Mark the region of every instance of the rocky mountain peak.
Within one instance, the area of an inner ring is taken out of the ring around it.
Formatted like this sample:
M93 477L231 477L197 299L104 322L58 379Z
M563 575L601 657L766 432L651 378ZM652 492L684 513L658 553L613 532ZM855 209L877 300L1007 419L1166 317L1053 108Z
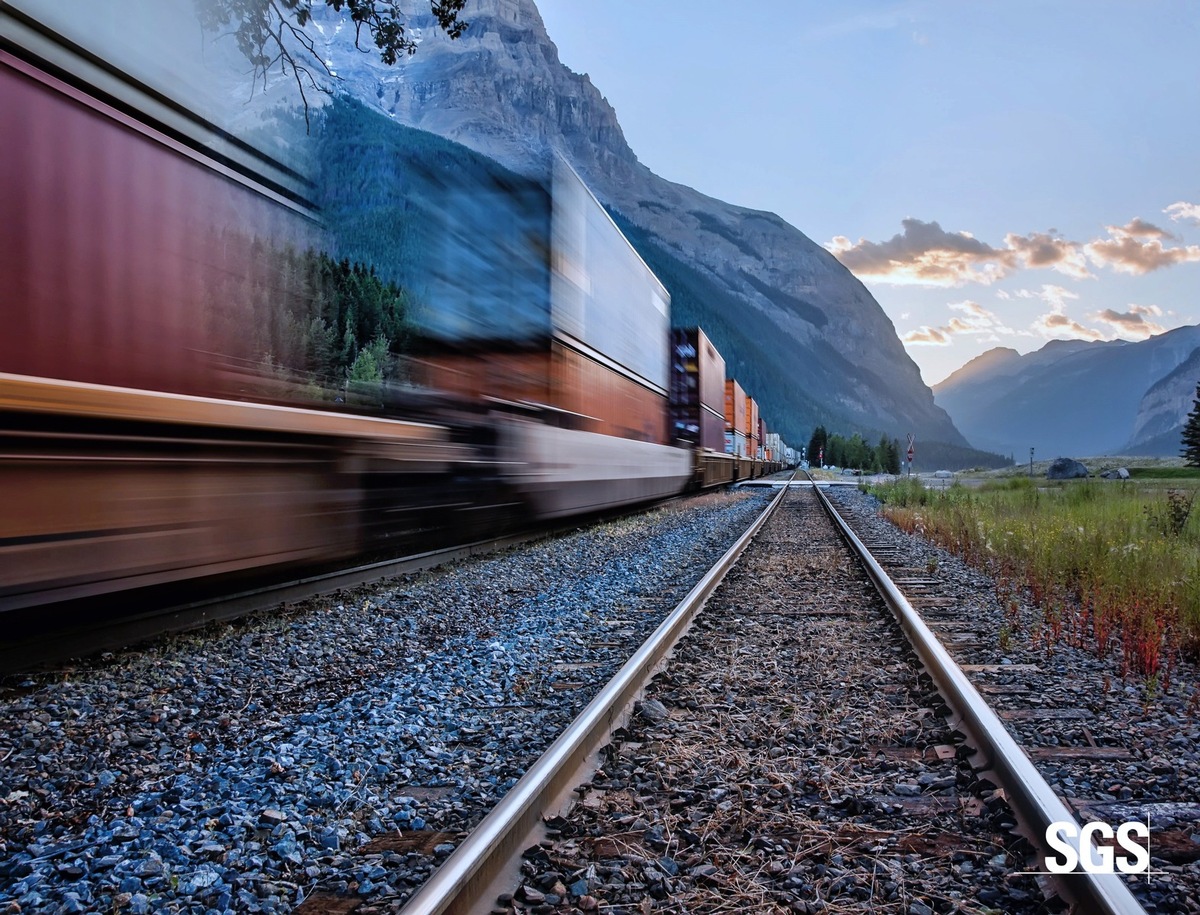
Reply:
M547 150L561 151L601 201L619 214L636 246L657 272L668 273L678 319L703 324L732 365L759 378L756 394L772 416L790 415L793 438L806 437L818 420L835 429L896 435L915 430L925 439L965 444L900 343L893 325L867 291L833 256L774 214L734 206L654 175L638 161L622 132L616 113L589 78L563 66L533 0L470 0L462 17L471 23L465 35L452 42L435 26L426 0L404 0L421 43L416 55L389 69L353 48L354 28L331 12L321 14L322 53L336 67L346 93L397 121L461 143L521 173L541 172ZM784 391L788 379L798 388Z

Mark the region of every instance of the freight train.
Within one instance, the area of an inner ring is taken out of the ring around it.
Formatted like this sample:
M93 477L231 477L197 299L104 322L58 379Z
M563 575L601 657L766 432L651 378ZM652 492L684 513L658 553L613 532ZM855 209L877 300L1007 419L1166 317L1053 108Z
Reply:
M20 10L27 2L0 9L0 103L5 141L0 170L0 283L5 302L0 347L0 611L23 610L83 598L117 605L129 591L316 562L329 563L491 530L513 518L552 518L654 499L776 470L782 456L725 447L716 432L724 383L723 363L701 331L670 333L667 293L574 173L560 162L548 189L534 190L537 230L495 234L495 218L483 219L473 248L446 246L419 334L425 345L412 367L417 385L377 395L370 406L320 391L302 397L279 365L264 364L259 346L280 302L320 298L295 254L328 243L299 174ZM517 260L536 252L526 275L500 241L490 248L477 237L522 238ZM450 241L480 209L475 198L439 236ZM503 280L482 282L480 270Z

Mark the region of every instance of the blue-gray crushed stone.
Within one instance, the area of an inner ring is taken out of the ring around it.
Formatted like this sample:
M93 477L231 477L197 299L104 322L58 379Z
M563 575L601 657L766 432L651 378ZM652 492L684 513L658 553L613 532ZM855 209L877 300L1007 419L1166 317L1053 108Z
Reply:
M350 893L380 905L405 898L454 844L445 840L428 854L353 854L372 838L417 830L464 831L481 818L766 504L769 492L717 493L481 559L470 560L280 614L160 642L153 646L6 685L0 696L0 911L41 912L287 912L316 890Z

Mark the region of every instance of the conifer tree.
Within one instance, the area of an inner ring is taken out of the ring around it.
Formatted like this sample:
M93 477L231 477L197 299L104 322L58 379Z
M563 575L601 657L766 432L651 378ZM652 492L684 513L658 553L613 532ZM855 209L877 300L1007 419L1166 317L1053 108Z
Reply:
M1185 459L1188 466L1195 466L1200 467L1200 383L1198 383L1192 409L1186 421L1182 435L1182 455Z

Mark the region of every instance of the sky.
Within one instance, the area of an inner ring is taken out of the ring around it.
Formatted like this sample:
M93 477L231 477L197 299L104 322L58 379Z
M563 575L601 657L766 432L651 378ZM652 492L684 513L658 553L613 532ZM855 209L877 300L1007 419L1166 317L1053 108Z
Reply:
M1200 318L1200 2L1053 0L994 2L832 2L765 0L746 5L708 0L536 0L564 64L586 74L614 107L628 142L641 161L661 176L730 202L777 213L834 254L865 283L892 321L927 383L934 384L976 355L999 345L1029 353L1051 339L1142 339Z

